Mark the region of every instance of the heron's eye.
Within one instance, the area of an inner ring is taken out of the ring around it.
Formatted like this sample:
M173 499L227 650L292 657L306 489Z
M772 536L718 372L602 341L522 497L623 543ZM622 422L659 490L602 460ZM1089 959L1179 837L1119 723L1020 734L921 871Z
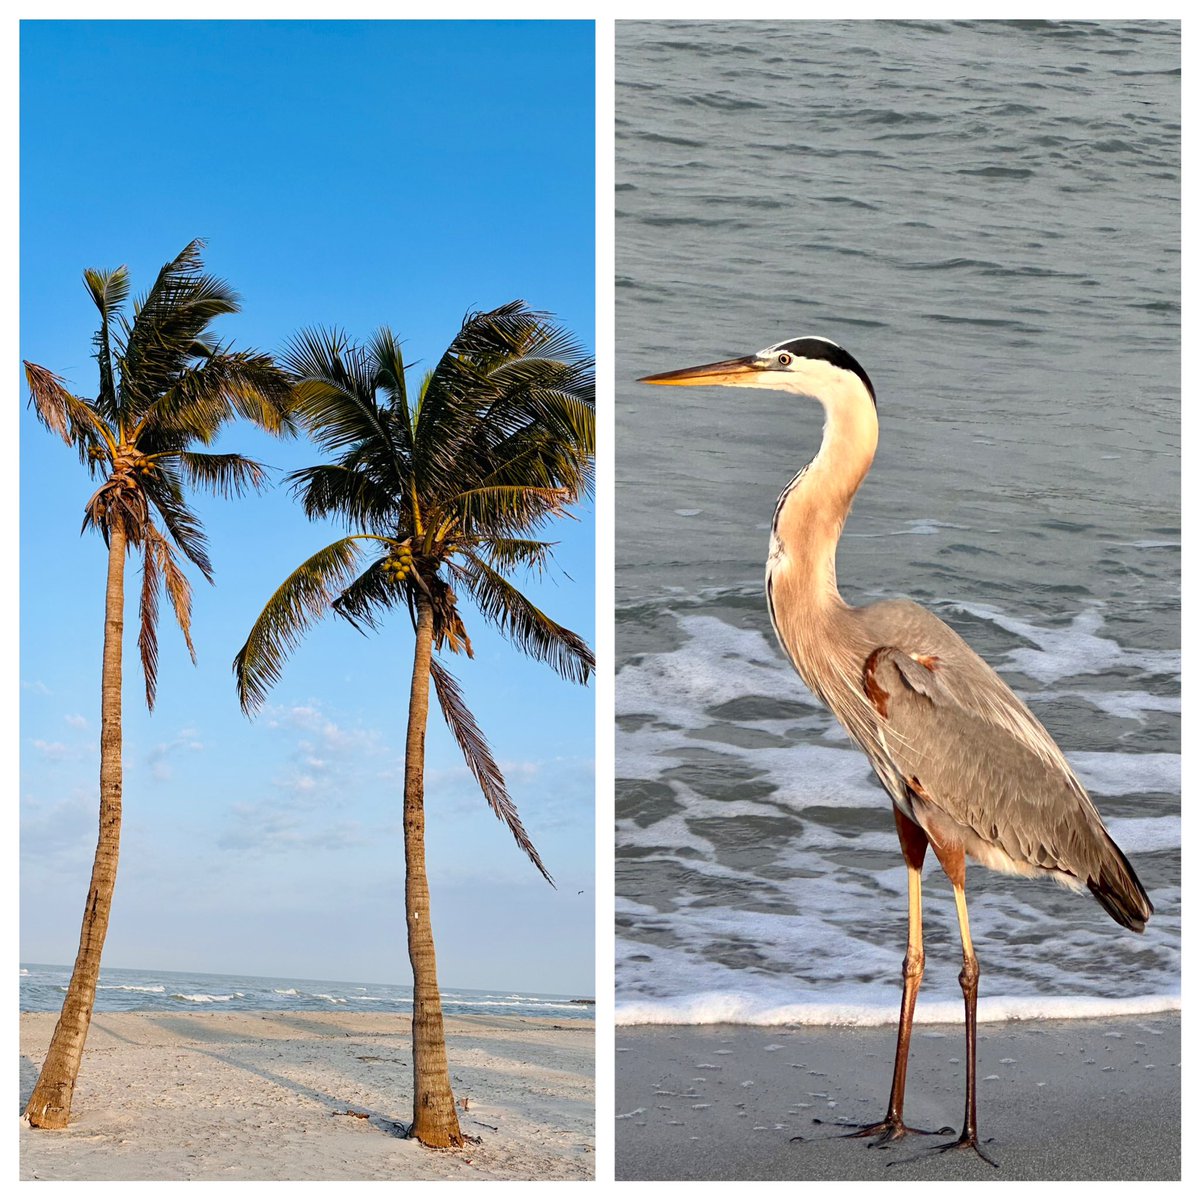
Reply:
M789 366L793 360L792 355L786 352L781 352L778 356L777 360L780 366Z

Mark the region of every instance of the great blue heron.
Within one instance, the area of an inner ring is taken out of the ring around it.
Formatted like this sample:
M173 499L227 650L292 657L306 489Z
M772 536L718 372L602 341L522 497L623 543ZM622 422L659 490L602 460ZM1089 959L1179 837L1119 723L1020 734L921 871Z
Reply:
M911 600L893 598L860 608L847 605L836 587L835 552L853 497L870 468L879 438L874 389L866 372L850 353L825 338L805 337L776 344L753 355L644 377L642 382L666 385L719 385L773 389L816 398L827 416L819 454L788 483L775 507L766 572L767 607L779 643L803 680L861 746L890 797L908 878L908 938L893 1081L886 1117L847 1136L876 1136L876 1146L915 1132L902 1118L913 1012L924 965L921 907L921 868L930 845L953 886L964 957L959 979L965 1002L966 1088L964 1124L959 1138L936 1149L970 1148L994 1166L977 1142L975 1073L978 966L970 935L964 887L966 856L999 871L1026 876L1048 876L1077 891L1087 887L1115 921L1139 933L1154 910L1147 894L1052 737L1005 683L948 625Z

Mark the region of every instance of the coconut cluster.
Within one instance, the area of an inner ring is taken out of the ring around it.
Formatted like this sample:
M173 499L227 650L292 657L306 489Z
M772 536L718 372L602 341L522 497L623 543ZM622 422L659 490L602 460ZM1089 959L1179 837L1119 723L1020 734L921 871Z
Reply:
M394 553L385 559L382 565L384 571L395 585L401 583L411 571L413 563L413 553L410 545L406 543L399 546Z

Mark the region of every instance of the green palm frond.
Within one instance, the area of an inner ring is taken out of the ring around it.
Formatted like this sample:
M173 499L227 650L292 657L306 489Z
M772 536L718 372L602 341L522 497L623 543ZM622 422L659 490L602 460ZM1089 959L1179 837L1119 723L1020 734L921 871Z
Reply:
M399 603L404 603L409 607L407 586L393 584L382 568L382 561L377 561L350 583L332 603L332 609L362 633L378 629L380 620L383 614Z
M480 611L505 637L524 653L547 664L563 677L574 682L586 683L595 666L594 656L583 639L542 612L508 580L473 553L463 553L463 561L449 564L451 571L467 588Z
M520 568L543 572L549 564L556 543L531 539L495 537L490 537L479 542L478 549L494 569L504 573Z
M341 513L353 526L373 526L393 524L403 507L392 491L381 485L369 472L341 464L320 464L291 472L287 478L293 492L301 498L307 516L311 519Z
M217 454L186 451L178 454L176 458L187 481L194 487L200 487L225 498L238 497L246 494L250 490L261 490L267 483L266 469L261 463L237 454Z
M554 880L546 868L524 827L509 795L503 775L478 724L463 699L457 680L435 658L431 663L431 674L442 713L464 756L466 762L493 812L509 829L517 843L546 880L554 887Z
M210 445L224 424L240 415L271 434L294 434L297 424L290 378L268 355L253 351L235 351L219 346L197 365L181 365L165 391L146 406L131 436L138 438L144 430L167 436L173 433Z
M117 400L113 363L111 327L129 296L130 284L127 268L123 266L112 270L85 269L84 274L85 285L100 313L101 323L93 339L100 376L97 407L107 420L115 421Z
M293 571L268 601L234 660L234 670L239 698L243 710L249 715L261 707L270 689L279 680L285 660L299 645L305 631L328 611L333 602L352 580L356 572L360 554L356 536L337 541L317 552Z
M177 376L191 364L193 346L215 318L238 311L239 303L236 293L225 282L204 274L201 253L205 244L197 238L173 260L164 265L147 295L134 303L134 318L127 328L118 395L123 422L131 426L151 403L170 389Z
M186 502L183 493L179 461L170 459L156 461L154 471L142 482L142 488L148 500L153 504L170 536L190 561L199 568L208 582L213 583L213 569L207 550L207 539L199 519Z
M376 368L376 379L378 386L384 389L387 394L390 407L398 418L407 435L408 444L411 448L413 437L412 414L409 408L405 375L405 365L400 341L391 329L385 326L380 328L373 337L368 347L370 356Z
M467 538L471 540L494 537L517 537L536 530L551 518L567 515L565 505L572 499L566 489L510 485L471 488L454 497L445 510L459 521Z
M375 398L375 369L368 356L362 349L351 344L344 332L334 329L304 330L289 343L284 356L285 365L296 379L299 414L315 441L325 449L333 452L375 441L386 446L392 439Z

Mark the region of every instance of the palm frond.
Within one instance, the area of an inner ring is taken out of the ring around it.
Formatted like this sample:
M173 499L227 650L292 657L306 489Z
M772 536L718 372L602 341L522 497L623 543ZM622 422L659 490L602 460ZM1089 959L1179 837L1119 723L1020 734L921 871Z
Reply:
M412 415L409 408L405 375L405 364L399 340L391 329L385 326L379 329L372 339L368 349L377 371L377 385L387 392L390 407L400 416L410 445L412 441Z
M126 424L132 426L150 404L169 389L178 374L189 366L194 345L215 318L238 311L239 303L236 293L225 282L204 274L201 253L205 244L197 238L173 260L164 265L147 295L135 302L133 322L127 325L119 391L120 408Z
M496 537L490 537L478 543L478 551L485 556L490 564L501 573L518 568L532 569L540 573L548 566L556 543L531 539Z
M129 296L130 284L127 268L123 266L112 270L85 269L83 281L101 316L101 324L93 339L100 376L100 384L96 405L107 421L115 421L117 408L116 385L114 375L110 326Z
M261 707L270 689L279 680L285 660L298 646L305 631L327 611L337 596L351 581L356 571L360 553L355 535L338 541L317 552L293 571L268 601L234 660L234 670L239 698L243 710L249 715Z
M508 580L473 553L464 553L462 562L452 562L447 565L453 574L464 583L482 614L511 642L524 653L547 664L561 676L574 682L586 683L595 668L594 655L583 639L542 612Z
M467 489L456 496L446 508L458 517L468 537L517 536L536 529L548 518L565 515L565 506L572 498L566 489L515 485L494 485Z
M145 406L133 437L139 437L145 429L166 437L173 433L211 445L223 425L240 415L270 433L289 435L298 428L291 380L269 355L254 351L235 351L218 345L196 366L181 365L164 392Z
M202 487L225 498L241 496L251 489L259 490L265 486L267 481L266 469L262 464L238 454L219 454L185 451L179 453L176 458L188 482L194 486Z
M170 544L150 521L143 525L143 581L140 610L139 647L146 686L147 707L152 710L155 702L158 655L157 641L158 591L160 581L164 584L178 624L183 634L192 662L196 663L196 651L190 635L191 603L191 586L176 561Z
M149 539L143 539L143 566L139 613L139 631L138 644L144 679L147 708L152 711L156 697L158 661L157 624L158 617L159 573L159 559L155 548Z
M442 713L464 756L466 762L493 812L509 829L518 845L547 881L554 887L554 881L542 861L523 825L508 792L503 775L478 724L464 701L457 681L435 658L431 662L431 674Z
M348 585L332 603L332 609L362 633L379 628L379 620L382 615L401 601L407 602L409 594L407 585L393 583L382 568L382 559L374 563Z
M43 367L25 360L24 365L26 379L30 392L30 402L39 420L47 429L61 437L65 444L76 447L81 462L94 468L93 450L107 451L110 459L115 447L112 437L101 419L90 404L67 390L64 379Z
M157 510L169 535L190 561L198 567L209 582L213 583L213 572L207 549L207 539L199 519L184 499L180 471L181 463L176 459L164 458L156 460L154 470L142 481L142 491Z
M294 493L300 497L307 516L311 519L337 514L344 516L352 525L373 527L394 525L403 503L369 471L339 464L320 464L291 472L287 479Z

